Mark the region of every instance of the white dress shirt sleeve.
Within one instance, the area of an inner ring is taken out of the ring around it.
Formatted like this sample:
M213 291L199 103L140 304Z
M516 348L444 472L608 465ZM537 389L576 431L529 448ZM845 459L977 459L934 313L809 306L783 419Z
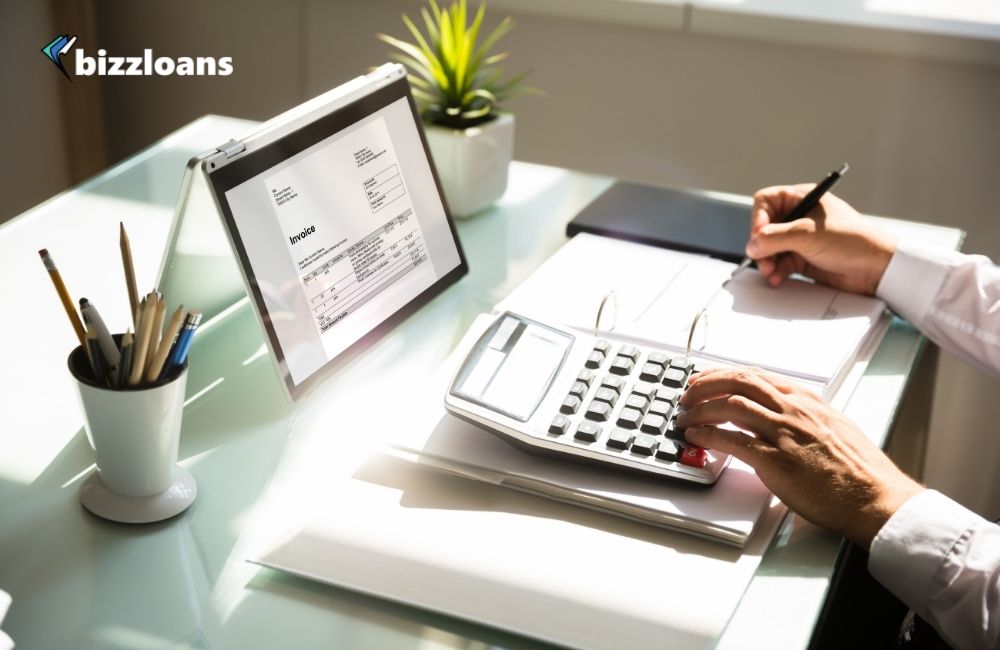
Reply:
M886 523L872 542L868 567L873 576L932 625L956 648L1000 648L1000 528L937 492L929 489L908 500ZM937 344L969 362L995 374L1000 374L1000 269L984 257L924 248L901 242L891 259L876 294Z
M872 542L869 559L869 570L876 579L937 629L941 636L957 649L1000 648L1000 526L989 522L936 491L926 490L911 498L888 520Z
M891 308L922 331L931 340L972 364L994 374L1000 374L1000 268L985 257L927 248L900 242L877 288L877 295L888 303Z

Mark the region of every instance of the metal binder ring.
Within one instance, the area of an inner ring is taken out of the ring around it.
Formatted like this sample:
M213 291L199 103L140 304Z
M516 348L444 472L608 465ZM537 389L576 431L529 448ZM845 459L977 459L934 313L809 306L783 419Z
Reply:
M685 364L689 363L695 334L699 323L704 320L706 333L707 332L709 319L708 312L708 305L706 304L696 315L693 320L690 328L686 347L685 360Z
M602 298L597 312L594 329L594 336L597 337L599 335L601 322L607 306L613 315L611 326L608 328L608 332L614 330L616 323L618 306L615 291L611 290ZM608 304L610 299L611 303L610 308Z

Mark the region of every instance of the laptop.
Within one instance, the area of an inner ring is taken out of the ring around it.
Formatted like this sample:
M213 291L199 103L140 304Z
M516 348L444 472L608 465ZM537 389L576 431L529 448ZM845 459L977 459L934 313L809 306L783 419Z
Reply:
M161 288L173 282L184 285L175 296L208 285L205 302L217 313L241 296L226 278L234 265L265 334L266 343L288 398L295 402L321 383L328 375L468 272L468 267L428 149L403 65L386 64L271 120L246 137L230 141L190 161L161 274ZM179 263L185 249L199 242L199 234L211 238L214 226L191 216L191 193L198 189L202 177L222 219L222 228L238 263L218 264L219 275L199 272L206 256L189 256L203 261Z

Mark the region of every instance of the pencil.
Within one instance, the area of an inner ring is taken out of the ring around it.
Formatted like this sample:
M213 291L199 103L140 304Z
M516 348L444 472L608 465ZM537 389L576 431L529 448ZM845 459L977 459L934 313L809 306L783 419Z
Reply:
M133 322L133 325L138 332L137 311L139 305L139 300L134 272L134 268L129 238L124 227L123 222L120 222L120 246L125 277Z
M42 249L38 251L43 263L48 271L52 282L67 314L77 336L80 344L86 348L85 339L85 330L80 318L76 311L75 305L68 292L60 274L52 258L46 249Z
M161 373L168 354L179 331L183 322L184 312L182 304L173 314L162 337L157 348L156 353L150 366L145 378L147 382L153 382L157 380Z
M133 345L132 367L130 371L128 385L135 386L140 383L145 368L146 354L153 322L154 300L154 294L150 293L145 297L139 311L139 327Z
M134 345L133 344L133 335L129 329L122 337L121 356L118 374L116 382L119 387L124 387L128 385L128 380L131 368L131 363Z
M154 308L150 336L148 341L145 362L144 375L149 372L155 355L159 345L165 316L165 301L159 292L154 291Z

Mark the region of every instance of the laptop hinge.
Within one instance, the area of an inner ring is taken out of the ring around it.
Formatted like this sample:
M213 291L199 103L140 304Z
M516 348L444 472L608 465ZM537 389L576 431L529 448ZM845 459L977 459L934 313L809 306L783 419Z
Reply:
M226 155L227 159L234 157L236 155L245 151L246 147L244 143L232 139L216 149Z

